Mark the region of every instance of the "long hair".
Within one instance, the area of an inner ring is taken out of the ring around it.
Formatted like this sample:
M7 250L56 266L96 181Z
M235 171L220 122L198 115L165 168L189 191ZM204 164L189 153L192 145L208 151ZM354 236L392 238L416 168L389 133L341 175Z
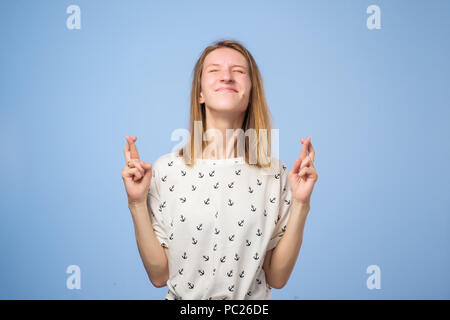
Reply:
M197 61L193 70L193 76L190 101L191 101L189 126L190 136L185 146L178 151L178 156L184 156L185 164L190 167L194 166L196 158L202 156L197 154L199 147L195 146L194 127L200 120L202 124L201 133L201 151L208 143L203 139L206 129L206 119L205 104L199 102L201 87L201 80L204 61L207 55L218 48L230 48L235 50L242 54L246 59L249 67L249 74L251 81L251 92L242 127L242 131L237 130L239 135L245 133L244 144L245 154L238 156L243 156L247 164L263 168L270 166L271 144L271 116L268 108L263 85L262 77L258 67L253 57L247 49L239 42L232 40L221 40L205 48ZM234 143L234 149L235 157L238 148L236 140ZM184 152L184 148L188 148L190 152L189 156ZM251 151L255 155L250 163ZM250 132L250 136L246 135Z

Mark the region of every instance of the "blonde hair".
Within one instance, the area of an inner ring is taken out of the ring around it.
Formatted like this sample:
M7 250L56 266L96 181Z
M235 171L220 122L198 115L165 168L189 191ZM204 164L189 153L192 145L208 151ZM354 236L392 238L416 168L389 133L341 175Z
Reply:
M191 92L191 102L189 126L190 128L190 137L185 147L179 150L177 155L184 156L185 164L190 167L194 166L197 155L194 151L194 121L202 121L202 151L207 144L203 139L206 129L206 120L205 105L199 102L201 87L201 81L203 66L206 56L213 51L220 48L230 48L235 50L242 54L246 59L249 67L249 74L251 81L251 93L249 99L249 103L243 120L242 129L245 134L248 129L254 129L255 139L245 138L245 163L261 168L270 166L271 144L271 116L266 101L262 78L258 67L253 57L250 53L243 45L236 41L232 40L221 40L205 48L197 61L193 70L193 76ZM250 147L255 148L252 150L257 150L256 155L256 162L249 163ZM190 158L189 160L183 152L186 147L190 149ZM236 157L237 143L235 140L234 151ZM267 134L261 137L261 130ZM265 139L266 136L267 140L263 142L259 140Z

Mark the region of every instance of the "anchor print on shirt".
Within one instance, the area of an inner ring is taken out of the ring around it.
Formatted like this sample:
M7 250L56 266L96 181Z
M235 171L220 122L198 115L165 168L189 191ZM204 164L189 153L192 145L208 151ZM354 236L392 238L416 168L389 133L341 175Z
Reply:
M277 220L275 220L275 225L280 221L281 217L281 215L278 215Z
M201 181L207 182L205 191L208 190L212 195L204 194L209 197L205 198L195 199L196 200L199 205L200 200L204 202L205 207L200 206L205 209L215 207L215 198L211 197L219 192L221 182L222 182L228 186L229 197L233 197L228 199L223 199L223 203L227 208L229 210L240 210L241 216L239 218L239 214L235 221L234 219L227 223L231 222L234 227L233 229L232 225L230 231L227 227L224 231L221 225L216 224L215 228L213 228L213 235L219 235L221 231L225 232L224 236L228 235L229 241L234 242L238 241L238 239L242 239L240 237L240 232L242 232L252 225L254 225L254 229L247 230L250 231L250 237L258 237L253 239L247 239L245 242L245 246L250 247L254 239L257 242L254 244L258 244L260 240L256 240L262 238L264 234L269 233L270 230L262 229L267 227L264 226L265 223L261 220L260 223L263 222L263 224L259 226L259 228L250 221L246 221L242 218L245 218L245 215L241 215L247 211L240 208L240 203L239 197L237 204L235 201L235 197L233 193L235 192L239 192L239 196L245 196L245 192L246 191L242 192L246 186L248 191L247 196L248 199L246 203L250 202L250 209L253 216L262 219L265 217L271 216L268 218L272 219L273 209L275 212L276 221L274 218L273 220L277 225L281 220L281 215L276 216L276 210L278 202L282 202L286 205L290 205L292 203L292 199L284 199L277 194L273 194L271 195L269 194L264 198L270 200L269 205L265 205L261 207L257 199L261 196L261 192L265 193L266 187L262 188L260 187L263 185L264 179L255 179L256 181L251 180L247 185L242 185L241 181L236 180L234 181L222 181L219 176L215 176L215 170L210 170L212 171L205 170L202 172L197 171L199 175L197 179L203 179L195 181L196 179L195 171L189 175L187 175L187 171L183 170L179 170L180 174L176 172L175 173L177 177L176 179L181 179L172 181L170 174L166 175L162 174L163 178L161 178L162 183L167 183L167 189L161 189L166 191L169 190L167 194L173 194L171 199L166 198L167 201L162 201L158 204L159 206L159 211L165 213L171 205L169 207L170 201L176 200L177 197L181 202L189 204L194 202L194 199L188 199L191 201L188 202L186 195L181 194L177 194L181 190L179 185L183 185L179 182L185 183L186 190L188 190L190 182L189 179L192 179L191 187L192 185L192 192L198 192L203 193L205 186L199 185ZM203 257L203 260L200 259L200 265L192 271L194 271L194 278L190 279L184 279L191 281L189 282L185 281L183 287L186 288L185 290L191 289L194 292L202 289L200 285L196 281L195 277L199 278L203 276L207 273L211 272L209 268L207 270L205 267L209 260L218 261L215 259L219 259L220 263L219 264L224 267L233 262L229 260L234 260L234 263L240 264L242 259L242 263L247 263L249 258L250 260L257 261L256 264L260 263L260 260L262 264L261 256L259 254L259 247L257 246L252 249L249 248L251 251L246 254L241 257L238 255L242 253L236 250L234 257L230 252L231 255L226 262L228 255L230 254L222 251L227 246L225 245L218 248L218 243L219 237L215 239L213 238L213 242L205 243L208 248L207 249L204 255L199 254L200 257ZM241 269L240 272L237 268L232 270L227 270L229 271L224 270L223 277L230 279L230 283L224 286L228 288L229 292L233 292L237 290L238 285L235 281L235 279L243 281L244 279L245 271ZM193 234L196 233L195 230L198 230L199 234L207 232L203 230L203 225L199 220L198 224L190 223L191 227L194 231L194 232L190 231L191 235L192 243L189 247L192 248L200 248L204 246L199 244L203 242L200 237ZM175 216L170 224L172 230L169 231L168 235L169 235L168 239L171 241L180 237L175 235L176 232L172 232L174 225L174 219L177 219L175 214ZM180 260L184 259L183 263L191 263L188 261L194 259L194 255L193 257L191 252L188 258L187 251L180 255L182 259L178 258ZM188 216L191 220L190 215L185 212L184 211L182 215L179 211L178 214L180 218L180 221L186 223L186 219ZM232 170L235 174L236 179L241 179L241 177L237 178L237 176L242 176L244 172L246 174L246 170L237 169ZM271 176L275 178L273 178L271 180L267 180L268 186L272 184L273 179L281 179L281 174L279 173ZM246 292L247 297L259 295L259 289L258 293L254 290L250 290ZM183 268L177 268L175 272L179 272L180 276L185 276ZM218 211L206 212L204 214L213 214L216 219L218 219ZM210 253L209 249L213 248L214 256L210 259L209 255L205 255ZM259 284L262 284L262 282L259 278L255 281ZM254 282L255 280L252 275L247 275L247 278L252 278ZM283 193L284 195L288 187L283 187ZM286 225L281 229L284 233L286 229ZM190 210L190 205L189 208L183 207L185 211L186 210ZM229 231L235 232L235 234L230 234ZM224 220L228 221L226 217L224 215ZM222 272L219 267L219 273L222 274ZM186 226L184 223L180 226ZM236 223L239 226L236 229ZM261 211L264 213L260 216ZM217 179L221 181L219 181L213 181ZM189 274L191 274L191 270L189 270ZM214 268L214 275L216 270ZM188 180L182 180L186 178ZM192 184L192 183L196 183L196 185ZM219 220L213 220L217 222ZM185 249L188 249L187 245ZM282 176L284 177L285 172ZM172 242L166 242L169 243L174 243ZM285 167L283 165L283 170ZM221 189L223 190L223 185ZM175 188L178 190L176 192ZM195 191L198 189L200 191ZM234 275L234 270L236 272ZM186 270L186 274L188 273ZM183 182L186 181L187 183ZM241 227L242 229L238 228ZM176 226L176 220L175 223ZM260 227L263 226L263 228ZM212 245L212 247L209 246ZM201 265L204 264L204 266Z
M170 161L168 164L168 166L172 166L173 165L173 161Z

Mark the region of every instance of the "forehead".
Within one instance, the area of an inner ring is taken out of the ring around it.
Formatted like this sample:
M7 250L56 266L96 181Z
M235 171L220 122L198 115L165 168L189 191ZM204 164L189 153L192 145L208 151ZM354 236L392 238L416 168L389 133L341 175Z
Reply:
M204 68L208 67L210 64L229 65L240 65L246 67L248 67L247 61L245 57L239 52L233 49L229 48L219 48L209 53L206 57L204 61Z

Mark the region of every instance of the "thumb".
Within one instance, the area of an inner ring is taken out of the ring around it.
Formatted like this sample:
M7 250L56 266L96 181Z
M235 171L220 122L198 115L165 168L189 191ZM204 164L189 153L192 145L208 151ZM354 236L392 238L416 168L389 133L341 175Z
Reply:
M300 157L298 158L297 158L293 165L292 170L291 168L291 173L296 174L299 172L302 161Z
M146 162L142 161L140 161L141 165L145 171L144 175L142 179L143 183L144 181L144 185L150 184L149 183L152 177L152 167L151 163Z
M141 165L145 171L146 175L149 170L151 172L152 167L151 163L143 161L140 161Z

